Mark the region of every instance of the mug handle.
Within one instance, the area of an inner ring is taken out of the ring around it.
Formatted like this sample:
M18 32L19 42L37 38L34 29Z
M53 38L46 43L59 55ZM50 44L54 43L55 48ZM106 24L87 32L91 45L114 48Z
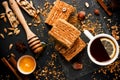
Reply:
M88 31L88 30L84 30L84 33L90 40L94 38L94 36L92 35L93 34Z

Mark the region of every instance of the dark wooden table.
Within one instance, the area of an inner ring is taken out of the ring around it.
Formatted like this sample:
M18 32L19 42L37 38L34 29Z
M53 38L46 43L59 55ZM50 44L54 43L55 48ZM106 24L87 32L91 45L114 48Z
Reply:
M37 65L37 67L34 73L28 76L33 79L30 80L34 80L38 78L42 80L46 80L45 79L47 76L48 80L57 80L55 79L64 80L114 80L114 79L112 79L116 77L114 74L116 74L120 75L116 70L116 73L110 73L108 69L108 73L105 75L101 72L97 71L102 67L96 65L90 61L87 55L86 48L70 62L67 62L59 53L54 50L54 41L53 43L48 33L49 29L50 30L49 26L44 23L45 18L42 14L39 15L42 21L41 22L37 27L31 26L30 28L40 39L40 40L45 42L48 44L44 51L41 53L40 57L36 59ZM120 26L120 15L118 15L120 12L114 12L112 16L108 16L101 6L98 4L96 0L63 0L66 2L74 6L75 7L77 12L82 11L82 10L86 12L86 15L91 14L92 14L92 17L89 17L89 19L92 24L97 23L101 25L98 30L97 32L97 28L95 33L98 34L102 32L104 33L111 34L111 27L107 27L115 25ZM10 26L9 22L4 23L3 19L0 19L0 33L2 33L5 35L5 39L0 39L0 58L4 57L8 58L7 57L10 53L14 53L17 61L20 56L27 54L34 56L35 56L34 53L32 53L28 46L26 38L26 35L21 25L18 26L18 27L21 31L19 35L17 36L14 35L10 36L9 36L3 32L4 27L10 27ZM0 62L0 79L6 79L10 80L15 78L9 69L6 68L2 62ZM15 46L13 46L12 50L9 50L8 48L11 43L14 45L16 45L14 44L20 41L22 41L27 47L27 51L24 53L18 53L20 52L16 51ZM39 5L43 10L45 2L47 1L52 5L54 1L55 0L32 0L35 7L38 8ZM74 70L72 67L72 63L78 61L82 62L84 66L82 70ZM47 67L48 71L52 71L54 70L58 76L57 76L54 74L52 75L48 73L45 73L45 76L40 76L41 72L46 69L44 68ZM27 22L31 22L33 18L28 15L23 9L21 9ZM89 41L82 32L81 38L87 43ZM99 9L100 11L100 15L98 16L94 14L94 9ZM0 13L5 13L5 12L4 8L0 5ZM85 6L85 2L87 2L89 3L89 7L88 8ZM56 56L57 57L53 59L51 56L55 54ZM48 65L52 62L55 65ZM88 19L84 20L87 22ZM118 78L120 78L120 76L118 76ZM120 79L116 79L115 80L119 80ZM105 0L106 3L107 0ZM120 40L117 41L120 42ZM119 27L118 29L120 29ZM104 67L103 68L104 70ZM61 73L58 73L59 72Z

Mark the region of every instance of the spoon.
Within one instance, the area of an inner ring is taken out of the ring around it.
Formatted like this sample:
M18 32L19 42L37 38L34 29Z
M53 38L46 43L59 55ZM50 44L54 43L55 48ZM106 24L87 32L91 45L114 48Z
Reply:
M10 23L13 28L16 28L19 24L19 22L16 17L12 10L9 8L7 1L3 1L2 4L5 9L6 14Z
M32 32L28 26L22 13L18 5L15 0L9 0L10 4L11 7L18 18L18 19L22 25L26 33L29 46L34 53L40 53L43 49L42 43L41 42L39 38Z

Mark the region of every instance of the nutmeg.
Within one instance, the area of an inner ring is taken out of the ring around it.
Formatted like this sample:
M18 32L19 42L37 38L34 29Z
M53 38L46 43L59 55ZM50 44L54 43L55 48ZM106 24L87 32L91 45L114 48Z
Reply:
M100 13L99 9L94 9L94 14L99 15Z
M78 19L80 20L84 20L85 19L85 15L86 15L85 11L81 11L79 12L78 13Z

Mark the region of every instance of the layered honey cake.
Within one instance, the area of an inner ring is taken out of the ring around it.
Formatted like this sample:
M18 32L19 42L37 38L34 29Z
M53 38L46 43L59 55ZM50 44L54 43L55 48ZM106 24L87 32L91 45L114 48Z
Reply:
M68 48L62 45L58 42L56 42L55 47L56 50L61 54L63 54L61 55L65 57L64 58L68 61L69 61L79 53L86 47L86 43L79 37L79 39L78 37L74 44L71 48Z
M58 19L53 25L52 29L48 32L49 34L50 35L56 40L59 42L63 45L67 47L67 48L71 48L75 41L80 35L80 31L75 27L71 24L66 21L67 20L62 19Z
M75 8L73 6L66 3L62 1L56 1L55 4L49 13L45 21L46 24L47 22L47 24L52 26L55 21L60 18L65 20L69 20L68 19L71 14L71 13L75 11Z

